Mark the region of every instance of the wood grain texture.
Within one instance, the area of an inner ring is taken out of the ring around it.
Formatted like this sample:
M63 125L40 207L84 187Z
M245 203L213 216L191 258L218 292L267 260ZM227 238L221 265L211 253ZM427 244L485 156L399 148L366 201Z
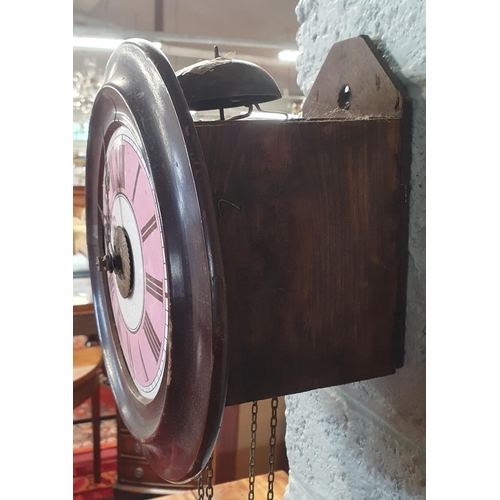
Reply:
M399 335L401 255L405 255L401 212L407 211L401 184L401 119L372 119L351 121L315 120L215 122L196 124L206 161L215 203L219 211L219 228L227 288L229 335L229 384L226 404L230 405L381 376L394 373L396 366L394 346Z

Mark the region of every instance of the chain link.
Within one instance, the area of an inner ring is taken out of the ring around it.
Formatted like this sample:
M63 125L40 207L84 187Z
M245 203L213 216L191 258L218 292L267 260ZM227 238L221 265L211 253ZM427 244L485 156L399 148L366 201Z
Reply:
M274 397L271 401L271 405L272 413L270 421L271 433L269 444L270 451L269 458L268 488L267 500L274 500L274 476L275 454L276 439L277 423L277 418L278 398Z
M204 500L204 490L203 479L204 471L203 469L198 478L198 499L200 500Z
M213 474L213 468L212 464L213 460L213 454L209 460L206 466L200 474L198 478L198 484L197 488L198 492L198 500L205 500L204 476L206 475L207 479L207 483L206 490L207 500L212 500L214 491L212 486Z
M249 471L249 487L248 500L254 500L254 494L255 472L254 468L255 466L256 435L257 431L257 424L258 402L253 400L252 407L251 436L250 450Z
M271 414L270 425L271 431L269 443L269 463L267 500L274 500L274 476L276 437L278 418L277 419L278 398L274 397L271 401ZM249 487L248 500L254 500L255 472L255 460L256 444L257 426L258 404L257 400L252 402L250 455L249 464ZM204 471L203 470L198 479L198 500L204 500L206 491L207 500L212 500L214 491L212 486L213 472L212 461L214 456L211 456ZM206 472L207 479L207 486L205 491L203 483L203 477Z
M206 468L207 476L207 485L206 490L207 500L211 500L214 492L212 484L213 476L213 466L212 468L213 455L212 455L209 460Z

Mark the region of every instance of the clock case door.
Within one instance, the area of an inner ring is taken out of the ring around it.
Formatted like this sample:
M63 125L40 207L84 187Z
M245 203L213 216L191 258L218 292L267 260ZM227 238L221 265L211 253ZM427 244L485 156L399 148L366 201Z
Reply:
M94 304L106 369L121 417L130 431L142 444L144 454L158 474L170 482L181 483L191 480L201 471L209 459L220 428L227 386L227 321L224 277L215 214L207 171L196 132L179 83L166 57L150 44L141 40L129 40L121 45L112 55L106 68L105 81L95 100L89 127L86 175L87 239ZM120 126L126 126L143 146L143 153L149 165L157 197L165 241L170 297L170 329L167 344L167 364L160 390L150 403L138 398L118 342L111 310L105 270L101 270L95 264L104 254L103 198L102 191L106 149L113 132Z

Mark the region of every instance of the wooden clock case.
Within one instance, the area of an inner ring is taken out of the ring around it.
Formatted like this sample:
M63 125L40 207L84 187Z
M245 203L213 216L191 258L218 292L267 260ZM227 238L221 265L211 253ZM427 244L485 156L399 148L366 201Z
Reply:
M227 291L229 376L226 405L230 405L388 375L403 364L404 321L405 317L410 136L410 104L405 91L385 63L368 37L362 36L334 44L303 106L303 118L286 120L256 120L201 122L195 124L207 166L217 217Z

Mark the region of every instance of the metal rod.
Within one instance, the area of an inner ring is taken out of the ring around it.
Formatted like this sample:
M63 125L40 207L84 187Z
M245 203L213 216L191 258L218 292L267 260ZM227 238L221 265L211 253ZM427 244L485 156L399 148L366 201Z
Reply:
M250 105L248 108L248 109L247 113L233 116L233 117L227 119L227 121L231 120L235 120L242 119L247 117L251 114L253 109L253 105L251 103Z
M288 113L280 111L274 110L265 110L261 109L260 105L256 103L255 105L259 112L263 113L280 114L285 115L287 120L288 119L290 118Z

